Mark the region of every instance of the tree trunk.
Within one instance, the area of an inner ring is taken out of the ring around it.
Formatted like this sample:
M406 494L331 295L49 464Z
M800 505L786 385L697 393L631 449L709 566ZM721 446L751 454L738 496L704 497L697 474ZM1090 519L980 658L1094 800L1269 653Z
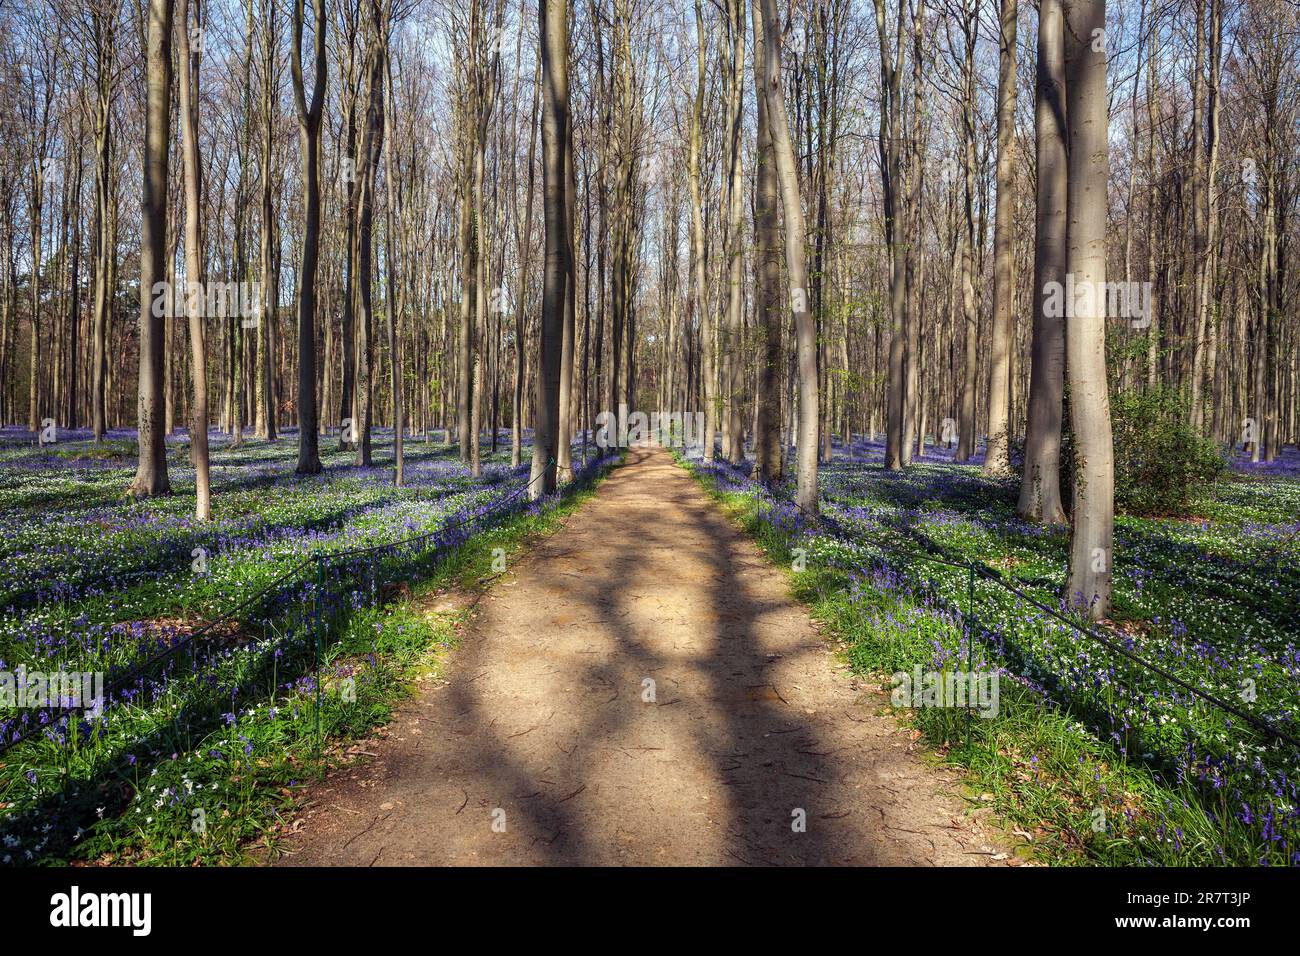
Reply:
M1067 257L1067 175L1063 32L1061 0L1040 0L1035 104L1037 181L1035 255L1035 305L1025 458L1017 512L1024 518L1054 526L1067 523L1061 502L1059 469L1065 356L1065 316L1048 314L1049 289L1063 289Z
M961 282L964 340L958 447L954 457L957 462L967 462L976 452L976 397L978 366L977 357L978 314L974 288L976 244L974 178L975 154L976 95L974 50L979 12L979 0L963 0L966 53L963 72L963 137L962 160L964 216L965 229L962 241Z
M1108 181L1108 121L1107 66L1105 45L1094 40L1105 27L1105 0L1068 0L1064 3L1069 187L1066 213L1069 224L1067 266L1076 286L1092 292L1075 298L1072 315L1066 323L1066 351L1070 390L1070 413L1076 447L1073 536L1067 597L1071 604L1083 604L1092 620L1104 617L1110 609L1113 556L1113 449L1105 357L1107 185Z
M530 122L526 194L523 220L518 239L519 272L514 307L515 330L514 343L515 360L512 417L511 467L516 468L521 464L522 424L525 380L524 376L525 300L527 293L527 280L531 258L531 231L535 178L535 157L541 85L540 65L535 77Z
M261 218L260 255L263 304L256 326L255 415L255 430L258 437L271 441L277 439L273 374L274 364L274 329L276 321L277 290L273 275L274 244L277 240L272 194L273 177L275 108L277 100L274 79L278 57L276 22L276 11L272 0L264 0L262 29L263 61L262 117L263 133L261 164Z
M735 466L744 461L743 418L741 406L742 380L742 348L744 237L743 154L743 75L745 55L745 12L742 0L727 0L729 38L732 44L727 63L728 96L725 159L724 197L727 219L726 246L726 282L725 311L720 319L723 405L723 453L729 462Z
M557 476L556 459L559 436L560 366L569 269L567 231L567 166L565 154L569 140L569 88L568 69L569 47L566 0L543 0L539 5L539 27L544 89L542 120L543 184L545 235L545 253L534 447L529 493L532 500L555 492Z
M557 460L557 482L566 483L572 479L571 447L574 431L572 420L576 321L576 283L574 241L576 190L575 172L573 162L573 123L566 124L566 137L564 148L565 225L566 263L567 273L561 348Z
M297 303L298 345L298 458L296 468L298 474L318 474L322 469L319 454L319 414L316 391L316 357L315 334L316 291L321 225L320 150L321 124L327 79L325 44L326 25L325 0L314 0L314 81L310 104L306 100L301 61L304 0L295 0L293 11L293 44L291 70L295 101L299 123L302 161L304 223ZM326 365L329 369L327 346Z
M994 240L994 291L989 388L989 410L988 445L983 470L984 475L1001 476L1010 475L1009 450L1010 361L1012 348L1012 313L1015 282L1013 266L1013 197L1012 142L1015 130L1017 55L1016 41L1018 8L1017 0L1002 0L999 37L999 66L996 175L997 183Z
M190 51L189 0L180 0L176 36L178 42L180 121L183 137L183 156L185 199L185 266L187 287L192 294L185 296L191 347L193 402L190 429L191 458L196 474L196 519L203 522L212 519L209 466L206 355L202 292L204 285L200 188L202 183L198 114L200 100L199 81L202 50ZM202 23L202 12L199 0L195 0L195 22Z
M1218 162L1220 103L1220 74L1223 23L1221 0L1210 0L1209 50L1210 54L1210 74L1208 86L1208 139L1206 147L1207 156L1197 156L1196 165L1204 168L1204 205L1198 205L1196 214L1198 241L1196 260L1198 297L1190 411L1191 425L1203 431L1207 358L1207 326L1215 321L1210 304L1211 292L1216 281L1217 250L1217 192L1215 184Z
M765 95L784 210L785 226L785 251L798 348L799 392L798 450L796 503L808 515L818 512L817 471L817 437L819 406L816 352L816 331L808 308L805 254L805 228L792 140L786 112L781 71L781 35L777 27L780 22L775 0L761 0L761 19L774 28L763 31L765 42Z
M887 248L890 294L890 337L886 391L886 438L885 467L894 471L903 467L903 429L905 413L906 385L905 355L906 267L905 252L900 248L899 237L902 228L900 183L901 165L901 63L894 63L889 53L890 45L885 0L875 0L874 7L880 51L882 100L878 143L880 156L885 239ZM895 32L894 48L901 59L904 4L900 3Z
M138 471L127 493L135 498L169 494L171 490L167 468L164 428L164 326L170 303L170 291L166 286L166 230L168 163L172 80L171 42L173 19L173 0L150 0L148 11L146 76L147 104L143 165L140 284L141 302L138 391Z
M91 416L93 437L96 444L102 443L107 427L106 389L107 338L113 295L112 285L115 255L113 231L114 201L112 186L112 96L116 23L115 10L96 16L97 88L96 138L96 174L95 183L97 232L96 236L95 293L92 329Z
M391 61L385 58L386 83L384 101L387 118L385 124L389 131L383 142L386 192L385 215L385 264L386 320L390 370L390 401L394 432L394 486L404 486L404 435L403 354L400 327L398 288L399 267L409 269L411 264L399 262L399 243L394 222L401 219L401 173L393 163L392 141L396 133L391 70ZM383 29L387 36L392 4L386 8Z
M755 303L756 321L761 341L756 393L755 452L755 478L770 485L781 480L782 472L780 375L782 363L782 329L784 317L780 304L779 213L779 189L769 114L765 94L765 39L760 0L752 0L754 39L754 77L756 96L757 134L755 156L754 228L755 244Z
M361 166L358 172L357 237L357 304L356 321L358 338L355 381L356 407L355 433L357 441L356 464L363 467L372 466L372 429L375 369L372 273L373 267L373 219L376 170L384 136L383 91L387 52L387 36L379 0L372 0L370 20L370 49L367 54L369 73L366 118L361 143Z
M912 110L912 127L909 146L908 192L905 207L910 236L905 245L905 296L904 390L898 451L902 466L911 465L918 418L922 311L920 302L924 284L924 266L922 251L924 237L922 167L925 148L922 139L923 97L923 24L925 20L925 0L918 0L913 13ZM829 460L830 434L827 428L827 460Z

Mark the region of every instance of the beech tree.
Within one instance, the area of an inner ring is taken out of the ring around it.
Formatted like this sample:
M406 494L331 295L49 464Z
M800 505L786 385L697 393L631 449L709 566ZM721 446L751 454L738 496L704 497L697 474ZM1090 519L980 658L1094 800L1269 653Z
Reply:
M1068 596L1085 605L1092 619L1104 617L1110 609L1113 550L1114 469L1109 397L1105 359L1107 190L1108 178L1108 97L1106 81L1105 0L1063 0L1068 186L1066 209L1067 235L1066 272L1085 294L1077 297L1065 324L1071 424L1077 446Z
M326 59L326 22L324 0L313 0L314 28L313 83L310 100L306 97L302 64L302 39L304 27L304 0L293 0L291 72L296 112L299 124L303 187L303 235L297 302L298 344L298 396L299 420L297 473L314 474L321 472L318 441L319 424L316 391L316 285L321 236L320 142L322 118L328 77Z
M1009 440L1010 373L1013 296L1012 190L1014 185L1011 153L1015 119L1017 58L1016 41L1018 6L1016 0L1001 0L1001 12L999 20L999 65L997 121L996 217L993 257L994 284L990 373L988 391L988 445L983 471L990 475L1003 475L1011 473L1008 454Z
M1065 316L1052 314L1048 307L1051 289L1063 287L1066 269L1067 179L1064 38L1060 0L1039 0L1035 105L1037 184L1034 274L1034 305L1028 421L1018 511L1022 517L1052 525L1067 523L1061 500L1060 477L1061 433L1065 354Z
M756 127L754 205L755 281L755 304L756 322L761 340L755 399L756 411L754 444L756 478L769 483L779 482L784 472L780 430L780 382L784 312L781 306L779 207L780 189L776 166L775 146L766 94L766 40L760 0L753 0L754 55L753 66L756 95Z
M202 182L201 157L199 143L199 83L201 51L191 49L190 0L179 0L176 35L180 67L179 89L181 126L183 133L185 208L185 264L187 287L185 302L191 346L193 401L190 429L191 460L196 472L196 518L202 522L212 518L209 467L206 351L205 342L203 295L204 279L200 191ZM196 30L201 30L202 8L199 0L194 0Z
M543 0L539 5L539 27L543 86L542 153L545 241L539 365L537 380L537 420L531 474L530 496L534 499L555 492L557 483L556 453L559 440L560 364L568 274L568 212L566 208L567 178L565 153L569 143L568 17L566 0Z
M164 420L164 329L172 304L171 291L166 279L168 170L172 79L171 41L174 9L172 0L150 0L148 8L146 66L147 95L141 209L140 301L138 400L138 461L136 477L127 492L135 498L169 494L171 490L166 459Z
M804 250L805 228L794 155L783 95L780 33L774 26L780 22L774 0L761 0L763 22L773 24L773 29L763 30L765 63L764 68L766 105L783 204L785 228L785 254L798 351L799 391L797 486L796 502L806 514L815 514L819 508L817 489L818 458L817 433L819 407L815 331L807 300L807 275Z

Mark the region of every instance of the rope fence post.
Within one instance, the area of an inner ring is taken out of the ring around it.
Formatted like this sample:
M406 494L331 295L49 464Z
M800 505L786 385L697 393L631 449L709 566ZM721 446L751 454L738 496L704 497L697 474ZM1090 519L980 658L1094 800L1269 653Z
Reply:
M973 563L968 563L968 607L965 621L967 668L967 681L969 686L974 682L974 605L975 567ZM971 744L971 726L972 720L968 694L966 713L966 746L969 751Z
M320 666L322 650L322 645L324 578L324 557L318 550L314 558L316 566L316 581L314 639L314 659L313 666L315 682L316 709L315 718L315 754L318 773L323 774L321 763L321 724L322 692Z
M975 619L974 610L974 598L976 569L972 562L968 567L968 605L966 625L967 649L967 659L968 669L973 669L973 657L974 623Z

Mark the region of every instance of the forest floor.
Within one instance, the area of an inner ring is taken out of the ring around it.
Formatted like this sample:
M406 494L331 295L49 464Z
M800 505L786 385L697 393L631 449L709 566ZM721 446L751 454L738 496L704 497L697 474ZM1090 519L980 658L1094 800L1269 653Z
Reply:
M476 602L441 683L423 686L378 736L359 747L366 758L310 788L280 846L282 865L752 864L983 865L1014 861L981 801L961 797L962 778L923 760L921 747L891 714L886 693L852 676L803 606L790 597L790 581L664 451L633 450L583 507L517 559Z

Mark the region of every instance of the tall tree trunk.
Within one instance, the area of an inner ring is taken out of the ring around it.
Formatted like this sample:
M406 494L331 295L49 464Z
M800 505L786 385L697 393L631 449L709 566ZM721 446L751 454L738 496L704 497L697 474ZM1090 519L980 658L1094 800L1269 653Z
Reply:
M1061 0L1040 0L1035 104L1037 180L1034 289L1035 305L1025 458L1017 512L1023 517L1055 526L1067 523L1061 501L1059 468L1063 401L1065 346L1065 317L1048 311L1049 290L1063 289L1067 257L1067 170L1063 32Z
M138 463L136 476L127 493L135 498L169 494L171 490L167 468L164 426L165 406L163 368L164 325L170 301L170 289L166 288L167 192L172 76L171 42L173 19L173 0L150 0L148 11L146 76L147 111L145 121L141 223L141 304L138 391Z
M779 242L779 188L769 114L766 99L766 66L764 26L760 0L752 0L754 39L753 67L756 96L757 133L755 155L754 218L755 252L755 301L756 323L761 341L756 393L755 454L756 479L768 483L778 482L782 476L780 375L782 362L782 330L784 316L781 304Z
M569 139L569 85L568 72L569 44L566 0L543 0L539 5L539 26L543 81L542 150L545 239L545 253L534 447L529 497L536 499L557 490L556 456L559 438L560 365L569 270L567 233L568 215L566 208L567 180L566 150Z
M1012 348L1012 315L1015 281L1013 265L1013 196L1012 144L1015 130L1017 55L1016 40L1018 7L1017 0L1002 0L999 35L999 66L996 175L997 183L994 240L994 293L989 385L989 412L988 445L983 470L984 475L1001 476L1010 474L1009 449L1010 361Z
M701 371L704 412L703 456L705 461L713 462L715 454L715 355L712 324L707 302L707 269L702 211L703 205L701 171L703 140L703 104L706 88L708 34L705 27L701 0L695 1L697 43L697 86L690 119L688 164L691 204L691 242L693 310L700 327Z
M92 433L96 444L102 443L107 427L106 390L107 336L112 305L115 252L113 230L115 204L112 189L112 98L117 10L116 2L96 15L96 174L95 183L97 232L96 236L95 293L92 327L91 411Z
M387 117L385 125L390 129L383 143L386 191L385 214L385 264L386 322L390 369L390 401L394 432L394 485L401 488L404 484L404 460L403 433L405 427L402 384L403 368L402 344L399 332L400 323L397 288L399 263L398 242L395 227L395 219L400 219L400 173L392 161L392 141L395 136L391 61L386 61L385 68L387 81L384 100ZM386 10L384 30L388 31L388 16L392 14L390 5Z
M962 125L963 129L962 169L963 176L964 232L962 240L961 283L963 324L964 330L961 397L960 401L958 447L954 457L957 462L966 462L975 454L977 425L976 418L978 312L974 288L977 238L975 224L975 185L974 181L976 108L975 57L976 27L979 17L980 0L963 0L963 30L966 44L963 77Z
M294 0L291 71L296 109L299 123L302 162L304 223L297 303L298 349L298 458L296 468L298 474L318 474L322 468L319 456L319 414L316 391L316 358L315 335L316 289L321 227L320 149L322 116L328 76L325 49L326 26L325 0L313 0L314 20L314 78L310 103L305 96L301 52L304 23L303 0ZM327 346L326 369L330 366Z
M1148 178L1146 230L1147 260L1146 281L1154 288L1157 275L1155 230L1157 215L1157 173L1155 156L1157 98L1157 66L1158 50L1156 25L1158 12L1153 3L1150 49L1147 60L1147 79L1146 108L1147 120L1146 169ZM1151 312L1148 317L1145 386L1149 391L1156 387L1160 333L1160 309L1158 300L1153 294Z
M273 375L274 363L274 335L278 290L273 279L273 245L278 240L272 198L276 94L275 83L278 55L275 0L263 0L262 48L263 72L262 106L263 134L261 162L261 219L260 256L263 305L256 325L255 428L257 436L273 442L277 437Z
M574 241L576 195L575 171L573 161L573 122L566 123L566 140L564 146L565 225L566 261L567 274L561 347L557 459L557 482L564 483L570 481L572 477L571 445L574 431L572 419L574 379L576 283Z
M488 252L485 248L484 207L483 195L484 191L486 152L486 130L477 117L487 115L490 110L490 102L486 107L477 101L486 94L480 89L476 97L475 131L471 193L471 216L473 221L470 269L474 286L470 365L472 372L470 438L470 460L471 474L477 478L481 473L481 452L482 408L484 393L484 363L486 359L488 296L486 275Z
M471 457L471 441L477 441L471 421L473 395L474 329L476 282L473 262L476 225L473 220L473 205L472 194L474 145L472 137L466 135L462 172L462 190L459 223L460 263L460 300L458 334L457 431L460 461L468 463Z
M535 160L541 86L540 64L535 76L530 121L526 195L523 220L518 235L518 252L519 270L514 308L515 329L514 344L515 363L512 411L512 433L511 462L512 468L521 465L522 423L524 400L524 377L525 301L527 293L527 281L531 257L531 232L535 179Z
M896 470L903 467L903 433L906 393L905 347L906 277L906 258L899 239L903 225L901 211L901 70L902 64L891 59L888 19L885 0L873 0L880 51L882 99L878 143L880 157L885 239L889 258L890 310L890 338L886 392L886 469ZM899 2L893 47L901 62L904 3Z
M1070 392L1070 415L1076 447L1073 532L1067 599L1084 605L1091 620L1104 617L1110 609L1113 556L1113 450L1105 354L1107 186L1108 180L1108 123L1107 66L1105 45L1093 39L1104 35L1106 0L1068 0L1064 2L1069 186L1067 206L1068 234L1067 268L1077 288L1090 289L1092 294L1076 297L1073 313L1066 325L1066 350Z
M723 408L723 451L729 463L737 465L744 461L742 398L742 348L744 237L743 154L743 77L745 54L745 8L742 0L727 0L728 30L731 47L726 61L728 92L725 140L725 173L723 194L727 218L725 311L720 320L721 340Z
M191 371L193 387L193 402L190 429L191 458L196 474L196 519L203 522L211 519L211 494L209 468L206 349L202 300L204 283L201 219L201 162L199 142L199 80L202 49L191 51L189 19L190 0L179 0L176 36L178 42L180 122L183 135L185 207L185 266L187 285L186 305L191 348ZM199 0L195 0L195 23L202 28L202 10Z
M798 349L799 389L798 451L796 503L806 514L818 512L818 457L817 436L819 409L815 327L808 308L805 251L805 228L792 140L785 105L781 69L781 37L775 0L761 0L761 19L773 28L763 30L765 45L765 95L784 210L785 230L785 251Z
M1194 344L1190 418L1192 426L1203 430L1207 357L1207 328L1215 319L1211 312L1210 297L1216 280L1217 246L1217 192L1215 184L1218 162L1220 103L1220 78L1222 35L1222 0L1210 0L1210 22L1208 32L1210 60L1210 75L1208 85L1208 129L1205 155L1197 155L1196 166L1204 170L1203 187L1204 204L1198 204L1196 215L1198 241L1195 267L1197 271L1196 334Z
M905 244L905 289L904 398L898 452L903 466L911 465L918 418L922 312L920 300L924 285L924 263L922 254L924 222L923 211L922 167L924 152L922 121L924 110L923 67L923 27L926 17L924 0L918 0L913 13L912 107L908 179L905 207L910 237ZM827 433L827 460L830 446L829 427Z
M346 185L343 246L344 266L343 303L341 323L342 365L339 418L341 425L339 451L352 450L359 432L359 411L356 376L357 364L356 349L358 336L356 324L357 278L357 207L361 184L359 173L363 159L358 154L356 112L359 94L353 82L356 38L348 36L349 54L344 72L346 105L344 120L346 164L341 171L341 179Z
M357 441L356 464L363 467L372 466L372 428L375 377L373 295L372 281L373 261L373 219L376 170L384 136L383 92L387 53L386 17L381 7L381 0L372 0L370 15L370 48L366 56L369 73L365 123L360 146L361 166L358 172L358 192L356 237L357 261L357 302L356 319L358 339L355 376L356 410L355 432Z
M76 209L72 219L71 260L68 286L70 291L67 311L68 337L68 361L62 385L64 393L62 418L72 428L80 427L81 420L81 395L78 378L80 334L81 292L80 276L82 237L82 218L80 214L81 186L83 171L82 157L84 148L84 130L79 122L74 171L74 181L69 191L70 198Z

